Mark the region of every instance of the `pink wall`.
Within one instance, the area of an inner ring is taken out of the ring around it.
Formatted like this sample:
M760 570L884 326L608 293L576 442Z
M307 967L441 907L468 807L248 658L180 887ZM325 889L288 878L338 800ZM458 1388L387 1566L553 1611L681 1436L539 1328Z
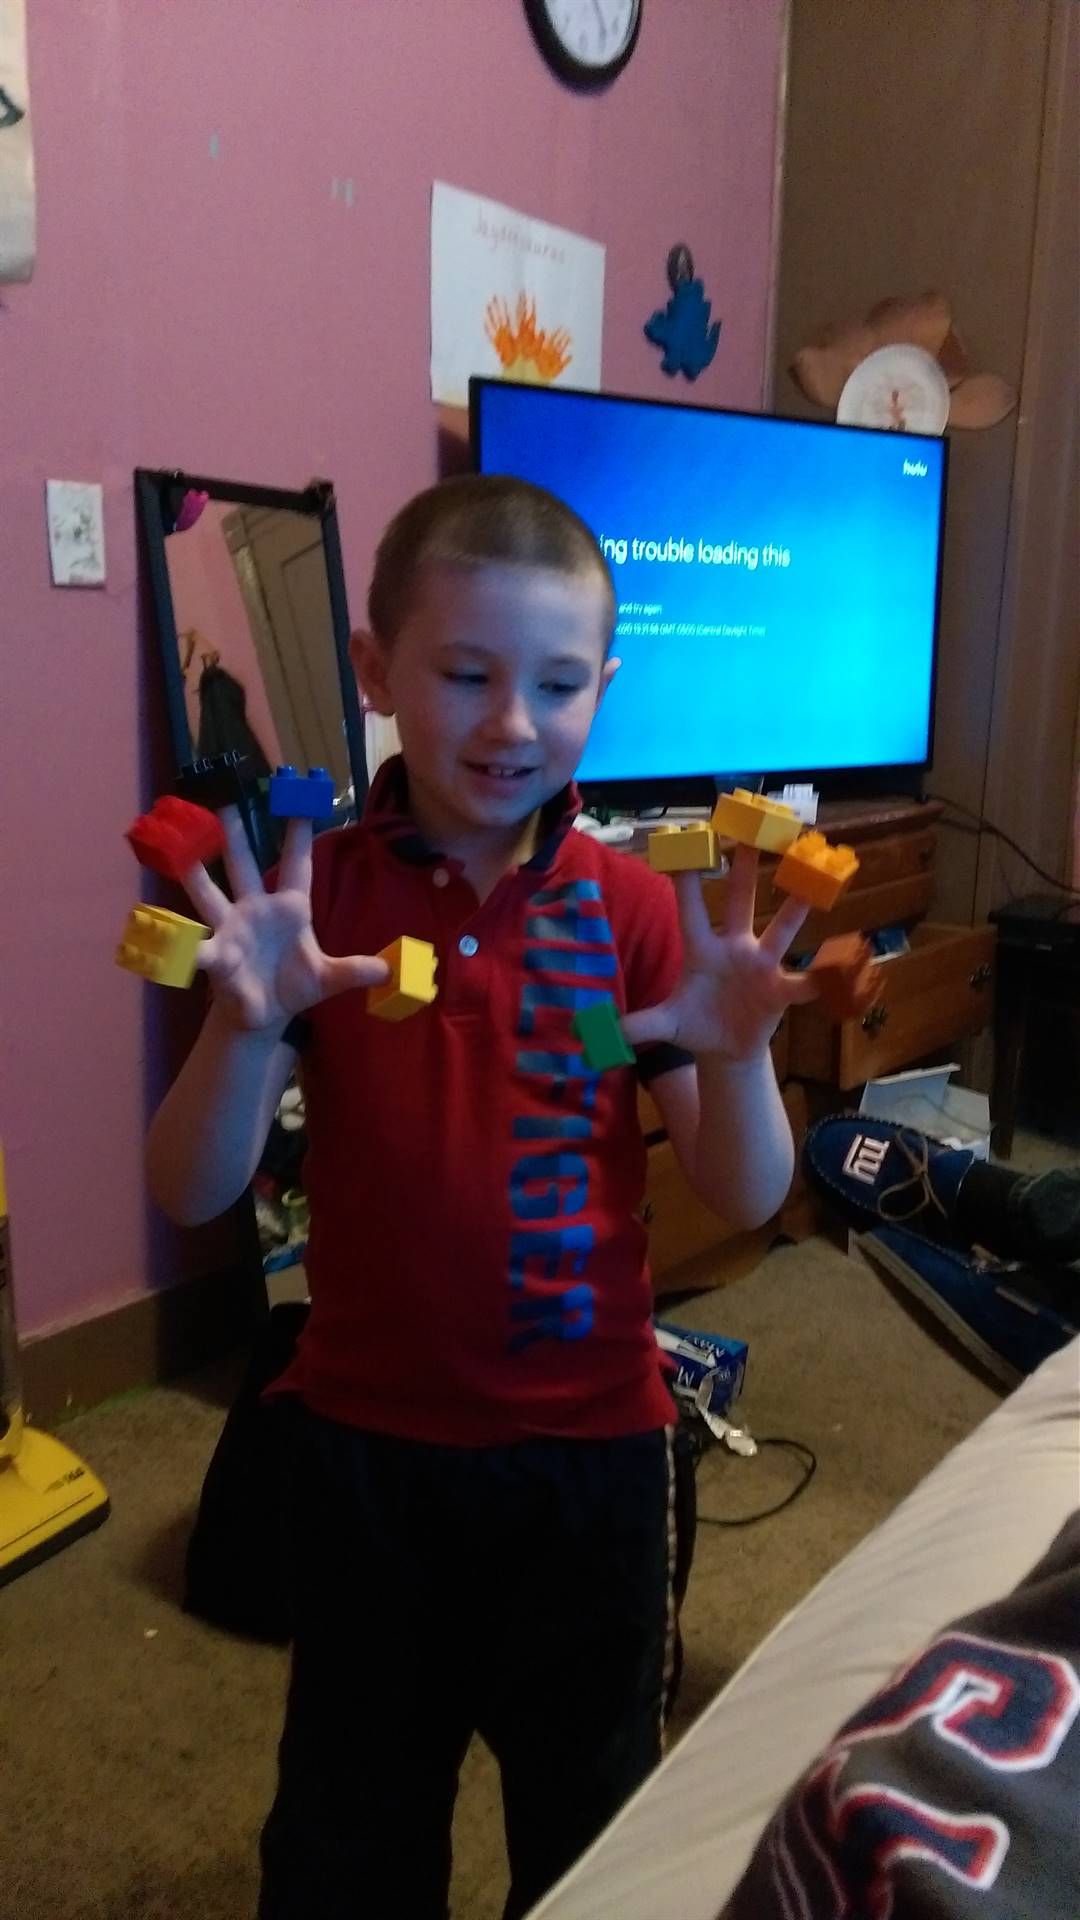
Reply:
M196 1257L150 1221L140 1171L146 1105L183 1008L113 967L110 955L138 885L121 830L152 797L146 714L156 701L156 667L140 617L131 471L135 464L173 466L293 487L322 474L337 482L352 608L360 610L374 537L394 506L435 475L436 439L428 389L428 204L433 177L474 189L607 243L604 382L614 389L672 395L640 326L663 295L667 247L688 240L725 325L717 359L694 390L699 400L755 407L762 387L781 0L646 0L638 55L607 97L574 97L550 76L534 49L519 0L262 0L256 9L198 0L175 6L130 5L127 0L34 0L30 49L39 197L39 264L31 287L6 291L0 321L3 430L0 436L0 807L4 909L0 930L0 1126L6 1142L23 1334L90 1316L170 1281ZM104 481L109 569L105 592L50 590L43 509L46 476ZM330 198L332 177L354 180L354 205Z

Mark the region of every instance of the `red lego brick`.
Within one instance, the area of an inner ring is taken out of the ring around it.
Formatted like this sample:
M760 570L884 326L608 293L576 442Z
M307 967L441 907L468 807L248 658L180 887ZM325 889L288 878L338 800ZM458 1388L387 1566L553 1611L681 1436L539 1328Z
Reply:
M879 996L882 985L881 969L874 961L869 942L858 932L833 937L823 942L810 964L809 973L817 984L819 1001L831 1020L837 1023L862 1015Z
M197 862L207 864L219 858L224 850L225 836L218 817L204 808L174 796L164 796L157 801L149 814L139 817L128 830L126 836L140 864L178 882Z

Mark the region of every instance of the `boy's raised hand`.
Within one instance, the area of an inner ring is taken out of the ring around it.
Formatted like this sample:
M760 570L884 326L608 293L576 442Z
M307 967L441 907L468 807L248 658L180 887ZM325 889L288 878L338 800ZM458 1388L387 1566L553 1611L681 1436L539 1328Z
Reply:
M675 876L684 949L682 977L671 996L658 1006L622 1016L622 1030L630 1045L669 1040L695 1055L716 1055L734 1062L750 1059L764 1050L787 1006L816 998L816 985L804 974L786 971L781 963L810 909L796 898L785 901L759 938L753 929L758 856L754 850L739 845L732 856L722 925L714 931L709 922L699 873L691 872Z
M183 876L185 889L212 931L199 950L199 965L211 981L215 1008L238 1030L253 1031L273 1027L333 996L357 987L381 985L390 977L387 962L367 956L335 957L324 954L314 936L311 905L312 821L294 818L288 824L275 893L267 892L235 806L220 814L226 838L225 862L234 897L231 902L200 863Z

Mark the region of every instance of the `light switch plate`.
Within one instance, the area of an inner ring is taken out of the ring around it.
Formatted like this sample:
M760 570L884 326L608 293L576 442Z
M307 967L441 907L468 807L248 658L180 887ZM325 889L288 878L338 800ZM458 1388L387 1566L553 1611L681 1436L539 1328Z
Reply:
M106 583L103 513L103 487L99 484L60 480L46 480L47 523L53 584L57 586L100 586Z

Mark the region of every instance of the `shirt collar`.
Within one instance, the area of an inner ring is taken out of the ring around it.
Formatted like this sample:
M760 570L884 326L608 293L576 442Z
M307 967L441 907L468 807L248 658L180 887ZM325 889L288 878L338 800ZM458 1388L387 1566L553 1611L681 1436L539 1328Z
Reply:
M377 837L397 859L408 865L432 865L444 863L445 856L428 844L418 829L409 810L407 769L401 754L389 758L379 767L372 781L363 812L362 823L365 829ZM538 848L521 870L531 873L547 871L552 867L582 805L576 784L572 782L548 801L542 811Z

